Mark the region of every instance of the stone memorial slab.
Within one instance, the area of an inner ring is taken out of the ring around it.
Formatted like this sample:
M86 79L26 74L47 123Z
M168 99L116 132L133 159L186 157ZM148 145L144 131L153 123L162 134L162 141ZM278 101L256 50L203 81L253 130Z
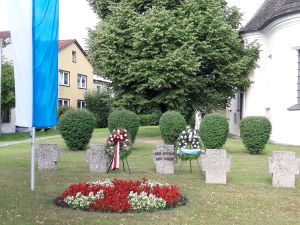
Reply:
M153 158L156 166L156 173L161 174L174 174L174 162L176 158L176 156L173 145L157 145L156 149L153 154Z
M91 163L90 164L90 171L93 172L97 172L106 173L108 168L109 160L108 156L105 149L106 149L106 145L104 144L94 144L96 145L91 145L91 148L87 150L87 162Z
M202 170L206 172L206 183L219 184L226 184L227 180L227 174L230 170L231 164L231 156L228 156L226 150L216 149L207 149L205 154L201 156L202 164Z
M38 168L40 171L45 170L49 171L52 170L56 170L57 168L57 162L59 161L60 157L60 151L57 146L57 144L41 144L40 147L40 149L38 149L36 155L38 162Z
M269 165L269 173L272 174L272 186L275 187L295 187L295 175L299 175L300 158L296 158L295 152L283 151L273 151L272 153L272 157L268 157Z

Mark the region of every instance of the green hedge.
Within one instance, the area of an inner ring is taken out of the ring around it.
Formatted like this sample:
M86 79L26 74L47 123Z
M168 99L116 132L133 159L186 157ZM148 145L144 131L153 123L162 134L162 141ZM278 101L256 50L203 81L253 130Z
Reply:
M161 114L157 112L152 112L154 113L146 114L142 114L138 115L138 116L140 120L140 125L143 126L154 126L159 124L159 121Z
M229 124L227 120L223 115L217 114L207 114L209 115L205 115L201 122L200 129L200 134L201 140L205 147L205 148L210 149L220 149L225 143L226 142L229 131Z
M69 149L74 150L84 150L91 138L95 125L95 121L93 116L91 112L83 110L77 110L71 109L62 114L59 121L59 128L60 132L66 143Z
M113 99L112 95L110 91L104 90L106 91L89 91L85 93L85 97L86 109L87 109L92 112L95 118L96 122L96 127L98 128L102 128L107 127L108 119L110 113L111 113L112 109Z
M164 140L165 144L171 144L175 145L176 142L179 135L182 131L186 129L186 122L184 118L179 112L173 111L166 111L161 117L159 123L162 139Z
M128 110L116 110L109 115L108 122L108 127L111 133L114 129L121 128L123 128L127 130L129 132L132 143L134 143L138 130L140 124L138 116L133 112Z
M254 116L250 116L252 117L247 117L242 120L240 124L240 131L241 137L245 146L249 152L253 154L257 154L261 153L264 149L270 137L271 131L272 131L272 127L270 122L266 117Z

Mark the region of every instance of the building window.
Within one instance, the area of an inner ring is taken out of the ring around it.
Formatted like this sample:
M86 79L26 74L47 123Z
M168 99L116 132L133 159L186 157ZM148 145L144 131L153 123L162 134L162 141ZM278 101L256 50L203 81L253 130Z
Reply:
M77 103L77 108L80 109L84 109L85 107L85 101L81 100L78 100Z
M85 75L78 74L77 80L78 88L83 89L87 89L87 76Z
M70 100L68 99L58 99L58 107L60 108L65 107L69 107L70 103Z
M296 104L293 106L287 109L292 111L295 110L300 110L300 49L297 49L297 66L298 64L297 69L297 104Z
M72 62L76 63L76 51L72 51Z
M11 119L11 110L8 108L2 108L1 111L2 123L10 123Z
M59 85L66 86L70 86L70 73L67 71L59 70L59 78L58 76Z

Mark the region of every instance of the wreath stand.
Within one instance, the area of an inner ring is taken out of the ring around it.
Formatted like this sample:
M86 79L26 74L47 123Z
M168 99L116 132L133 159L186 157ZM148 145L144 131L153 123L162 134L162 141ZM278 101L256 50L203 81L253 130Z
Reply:
M127 158L127 156L125 159L129 173L130 175L131 173L131 172ZM108 168L107 173L108 174L111 169L111 168L113 161L112 159L111 161ZM122 159L123 168L124 172L126 172L125 167L124 159Z
M196 161L198 165L199 170L202 176L202 170L198 159L200 158L201 154L205 153L205 151L201 150L199 152L199 157L197 158L193 158L191 157L187 159L183 159L180 157L179 157L181 161L181 162L180 166L179 171L181 171L182 163L184 161L189 161L190 169L190 173L192 173L192 160L196 160ZM192 149L180 149L179 151L178 149L177 155L186 156L193 156L198 154L193 154L185 153L190 150Z
M194 159L190 159L188 160L181 160L181 162L180 166L179 171L181 171L182 163L184 161L189 161L190 169L190 173L192 173L192 163L190 162ZM196 159L199 169L200 173L202 174L201 166L200 165L198 159Z

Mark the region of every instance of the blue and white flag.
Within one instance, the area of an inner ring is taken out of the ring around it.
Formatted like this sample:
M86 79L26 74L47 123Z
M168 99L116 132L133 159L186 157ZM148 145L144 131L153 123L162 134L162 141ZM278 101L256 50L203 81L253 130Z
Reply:
M16 105L16 125L27 127L49 127L57 124L58 69L58 28L59 0L9 0L9 6L11 26L11 35L14 52L14 58Z

